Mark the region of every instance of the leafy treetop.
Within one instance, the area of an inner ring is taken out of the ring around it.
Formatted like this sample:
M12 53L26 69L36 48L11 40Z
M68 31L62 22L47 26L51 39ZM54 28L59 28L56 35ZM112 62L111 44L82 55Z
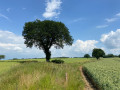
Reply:
M44 49L43 50L46 55L46 60L49 61L51 54L51 53L49 49L52 47L50 46L55 46L55 48L63 48L65 44L68 45L72 45L73 41L72 36L71 36L69 31L67 27L61 22L58 22L50 20L46 20L42 21L38 20L34 20L36 21L30 22L25 23L24 29L22 34L24 37L26 46L32 48L34 46L40 49Z

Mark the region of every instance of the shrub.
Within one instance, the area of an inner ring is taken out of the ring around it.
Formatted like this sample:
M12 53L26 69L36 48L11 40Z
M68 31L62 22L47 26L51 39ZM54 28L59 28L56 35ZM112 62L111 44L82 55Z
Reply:
M85 54L84 57L85 58L90 58L90 55L89 54Z
M63 60L59 60L55 59L57 60L52 60L51 62L59 64L63 64L65 62Z

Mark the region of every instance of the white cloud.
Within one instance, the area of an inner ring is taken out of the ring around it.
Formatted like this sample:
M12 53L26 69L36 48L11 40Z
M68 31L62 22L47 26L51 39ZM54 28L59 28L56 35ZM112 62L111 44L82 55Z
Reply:
M0 50L3 52L0 52L0 54L5 54L7 58L7 59L12 58L23 58L21 57L25 58L40 57L44 57L44 52L43 54L42 50L38 50L38 49L33 47L33 49L27 48L26 47L25 43L24 45L24 40L22 36L19 36L9 31L6 31L0 30Z
M101 37L101 42L109 49L120 49L120 43L119 45L120 41L120 29L115 30L117 31L112 31L107 34L103 34Z
M4 19L8 20L10 19L6 16L0 13L0 18L4 18Z
M58 57L61 56L74 57L80 57L87 53L91 54L92 51L95 47L96 49L96 44L99 42L95 40L88 40L84 41L80 40L76 40L78 41L75 41L75 44L74 42L72 46L65 46L64 49L60 49L58 50L54 49L54 47L51 48L51 49L53 56L53 57L58 56Z
M0 42L5 43L19 44L20 44L24 41L22 36L18 36L13 33L9 31L6 31L0 30L0 39L1 37Z
M119 19L117 18L108 18L106 19L105 19L108 23L113 22Z
M104 50L106 54L110 54L119 55L120 53L120 48L113 49L109 49L104 47L100 48Z
M60 14L60 10L61 4L62 3L61 0L47 0L46 3L46 8L44 14L43 12L43 17L48 18L56 17Z
M96 26L96 28L105 28L109 26L110 25L98 25L100 26Z
M18 48L20 50L22 50L21 45L23 44L22 41L23 43L23 38L20 36L16 36L14 33L7 31L0 30L0 47L4 49L11 50L17 50L18 52Z
M22 51L24 50L20 47L15 47L14 50L18 51Z
M105 21L107 21L109 23L117 21L119 18L120 20L120 13L116 13L118 14L114 15L114 17L105 19Z
M73 44L72 48L73 46L74 51L79 52L86 53L90 53L91 50L97 46L94 45L98 43L98 41L94 40L88 40L86 41L78 40Z
M117 13L116 16L120 16L120 13Z
M43 51L44 50L40 50L34 47L32 49L28 48L27 49L25 43L24 45L24 40L22 36L19 36L9 31L6 31L0 30L0 50L3 52L0 52L0 54L2 54L6 55L7 59L12 58L33 58L37 57L35 58L45 57L45 55ZM74 57L78 57L82 56L87 53L91 54L91 53L94 47L95 48L96 48L96 44L99 42L94 40L81 41L83 40L78 40L74 42L72 46L65 46L64 49L55 49L53 46L51 49L52 57L58 57L65 56Z
M10 12L11 8L7 8L6 11L9 12Z

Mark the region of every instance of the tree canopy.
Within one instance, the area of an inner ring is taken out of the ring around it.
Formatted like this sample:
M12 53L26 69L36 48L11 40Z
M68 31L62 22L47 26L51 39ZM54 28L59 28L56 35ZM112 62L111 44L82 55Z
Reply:
M84 57L85 58L90 58L90 55L89 54L85 54Z
M102 58L105 54L105 52L101 49L99 49L95 48L94 50L93 48L92 56L97 58L98 60L101 56Z
M53 46L57 49L65 47L63 46L66 45L72 45L73 41L73 39L68 29L62 22L58 22L50 20L46 20L42 21L38 20L34 20L36 21L30 22L25 23L23 32L22 33L22 34L24 37L26 46L32 48L34 46L38 48L43 50L46 55L46 61L49 61L51 56L51 52L50 50L51 46Z
M120 54L118 56L120 59Z
M0 55L0 60L5 58L5 55Z

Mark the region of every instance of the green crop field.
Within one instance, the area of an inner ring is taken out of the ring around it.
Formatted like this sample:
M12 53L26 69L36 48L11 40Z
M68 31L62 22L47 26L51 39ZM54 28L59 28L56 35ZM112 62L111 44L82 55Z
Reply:
M39 90L63 90L83 90L84 88L84 82L81 76L80 67L82 65L85 63L92 61L96 60L95 59L75 58L61 58L66 62L63 64L59 64L49 63L45 62L45 59L30 59L30 61L38 61L40 62L22 63L18 64L19 61L29 61L27 60L7 60L3 62L0 62L0 65L2 65L6 63L6 65L2 66L2 68L7 68L6 69L6 70L7 71L0 75L0 90ZM10 65L12 65L8 68L5 67ZM15 65L15 68L11 68L14 67Z
M97 85L96 86L100 89L105 90L120 90L120 59L116 58L110 58L106 59L103 59L96 62L89 63L85 64L83 68L85 73L86 73L88 77L92 79L93 83Z

